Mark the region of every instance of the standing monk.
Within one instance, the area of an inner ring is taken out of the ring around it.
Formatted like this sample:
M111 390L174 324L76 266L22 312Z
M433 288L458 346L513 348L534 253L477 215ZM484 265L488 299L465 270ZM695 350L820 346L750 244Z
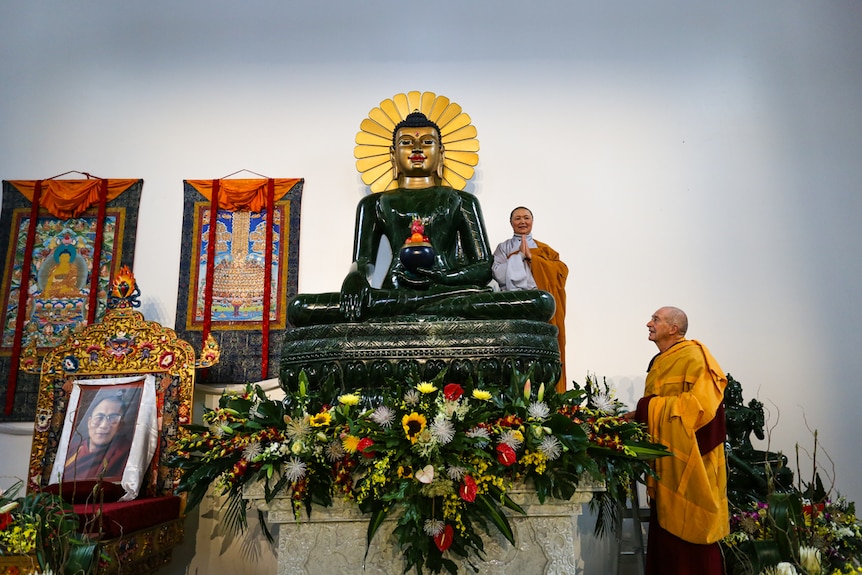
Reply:
M499 244L495 250L492 270L493 276L502 291L543 290L552 295L556 305L554 313L549 322L558 328L558 340L561 364L561 376L556 388L561 393L566 391L565 332L566 294L565 287L568 271L566 264L560 260L559 253L546 244L534 240L532 235L533 215L529 209L521 206L514 209L510 215L510 223L514 233L513 237Z
M676 307L663 307L655 312L648 323L649 339L657 345L659 352L649 364L644 394L631 416L646 424L652 437L668 447L672 455L654 461L659 480L648 479L647 490L652 503L647 550L647 575L720 575L724 573L718 541L729 533L726 466L724 448L726 434L723 395L728 379L707 348L697 341L684 339L689 324L685 313Z

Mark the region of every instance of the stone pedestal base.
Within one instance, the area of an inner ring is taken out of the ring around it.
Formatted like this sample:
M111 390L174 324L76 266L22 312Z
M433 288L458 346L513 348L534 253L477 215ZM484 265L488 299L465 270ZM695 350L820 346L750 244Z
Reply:
M301 522L295 520L290 498L277 498L269 504L265 503L262 484L248 488L245 496L258 509L266 511L269 524L278 524L278 575L352 575L360 573L371 575L401 575L404 565L397 543L392 534L394 521L388 520L379 528L366 557L365 550L368 516L361 513L355 505L338 500L329 508L314 506L310 519L303 515ZM509 491L510 496L525 510L526 515L508 513L515 539L515 547L499 534L484 537L485 560L477 563L479 575L575 575L584 573L580 536L576 523L583 505L591 500L594 489L579 490L570 501L548 500L542 505L531 490ZM466 575L473 573L471 566L462 560L459 564L459 573Z
M507 382L513 368L523 372L532 367L536 381L558 381L561 369L556 327L544 322L524 320L434 320L406 318L402 321L349 323L304 327L286 331L283 338L280 380L284 390L296 390L299 372L305 370L311 384L315 385L331 374L336 384L346 389L382 387L388 377L401 377L415 370L423 380L430 380L442 370L447 369L447 381L464 384L468 379L497 384Z

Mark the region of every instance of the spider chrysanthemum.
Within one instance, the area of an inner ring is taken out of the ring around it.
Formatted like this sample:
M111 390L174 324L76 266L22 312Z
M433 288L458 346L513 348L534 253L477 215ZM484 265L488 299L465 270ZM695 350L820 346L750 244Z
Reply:
M374 193L397 188L397 182L393 177L390 152L394 127L412 112L418 110L439 126L444 153L443 184L462 191L468 180L472 178L478 161L479 142L476 138L477 132L470 118L457 103L451 102L447 97L428 92L410 91L385 100L370 111L367 118L361 122L354 151L357 169L360 173L363 181Z

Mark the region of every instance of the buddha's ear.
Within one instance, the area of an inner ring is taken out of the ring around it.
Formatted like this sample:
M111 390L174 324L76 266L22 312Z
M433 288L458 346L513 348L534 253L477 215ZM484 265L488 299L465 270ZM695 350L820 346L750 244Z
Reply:
M436 173L441 183L443 182L443 176L445 160L445 152L441 142L439 152L438 166L437 167Z
M390 151L390 162L392 166L393 180L397 181L399 176L398 166L395 155L395 147L391 145L389 149Z

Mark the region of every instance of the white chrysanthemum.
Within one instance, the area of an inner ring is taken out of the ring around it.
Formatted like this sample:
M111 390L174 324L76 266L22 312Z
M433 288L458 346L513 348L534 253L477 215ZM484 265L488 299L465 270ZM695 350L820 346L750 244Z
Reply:
M447 473L448 477L454 481L460 481L466 473L466 469L462 467L458 466L449 466L447 469Z
M534 402L529 405L528 410L528 417L532 419L537 419L542 420L548 417L550 411L548 405L544 402Z
M224 433L223 427L216 423L209 426L209 431L214 437L219 438L223 437Z
M612 396L608 394L597 394L592 397L591 402L596 410L599 410L606 413L616 413L616 403Z
M436 519L427 519L424 524L424 530L425 534L433 538L443 532L445 525L443 521Z
M309 417L306 415L300 418L293 418L286 422L286 427L285 432L291 440L300 440L307 436L311 432L311 427Z
M379 405L370 416L370 419L382 427L389 428L395 419L395 412L389 407L385 405Z
M284 464L284 474L288 481L294 482L304 477L306 470L306 464L300 459L296 457L292 457Z
M490 435L487 429L479 427L477 427L470 430L466 433L467 437L474 438L482 440L478 446L482 447L486 446L490 441Z
M538 449L550 460L555 460L562 454L562 446L558 439L554 436L547 436L542 439Z
M405 392L404 397L404 403L408 405L415 405L419 402L420 398L420 394L418 390L414 389L410 389Z
M341 442L337 440L328 444L325 451L327 459L330 461L337 461L342 459L345 455L345 451Z
M455 428L451 421L440 416L438 416L430 426L432 435L440 445L445 445L453 440L455 433Z
M499 442L508 446L515 450L519 449L523 445L523 440L521 434L512 430L508 430L500 434Z
M257 457L261 455L263 451L260 442L252 442L245 447L243 451L243 459L250 462L254 460Z

